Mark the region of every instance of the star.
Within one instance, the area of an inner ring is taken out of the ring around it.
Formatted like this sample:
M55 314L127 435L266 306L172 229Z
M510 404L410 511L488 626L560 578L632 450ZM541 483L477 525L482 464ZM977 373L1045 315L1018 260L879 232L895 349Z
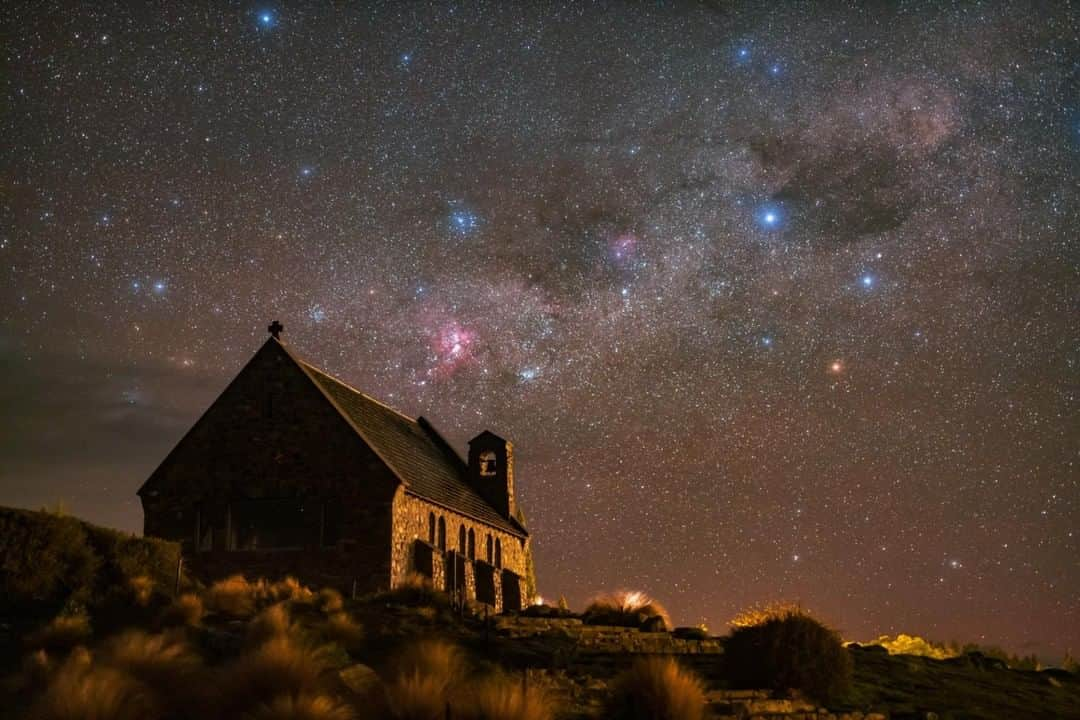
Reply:
M273 13L269 11L260 11L257 16L257 23L263 28L272 28L276 23L276 19Z

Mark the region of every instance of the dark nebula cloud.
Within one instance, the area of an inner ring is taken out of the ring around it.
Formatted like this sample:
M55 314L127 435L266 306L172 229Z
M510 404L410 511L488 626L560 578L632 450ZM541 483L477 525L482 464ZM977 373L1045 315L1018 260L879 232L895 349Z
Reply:
M63 500L77 515L138 530L137 487L263 340L269 319L283 320L286 340L305 358L408 413L431 417L457 445L487 427L515 441L521 496L535 534L542 592L578 603L615 586L647 590L666 601L680 622L719 626L747 603L775 598L797 599L857 639L898 631L1056 652L1080 646L1078 422L1080 282L1077 207L1080 164L1080 15L1072 4L985 3L961 5L679 4L639 7L370 3L358 6L247 3L73 6L47 2L3 5L4 161L0 177L0 502L34 507Z

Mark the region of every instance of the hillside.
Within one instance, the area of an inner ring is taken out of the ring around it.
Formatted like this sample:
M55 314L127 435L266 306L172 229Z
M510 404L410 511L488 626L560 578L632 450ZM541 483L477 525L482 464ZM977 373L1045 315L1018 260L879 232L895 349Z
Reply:
M534 609L520 616L489 617L479 608L457 607L419 581L391 592L346 600L334 591L307 589L291 581L269 582L235 578L206 587L188 579L175 595L176 546L132 537L47 514L1 510L0 520L5 546L0 644L5 700L0 717L79 718L134 718L227 717L360 719L425 717L413 701L425 700L441 719L448 703L458 718L611 718L613 697L626 692L626 673L641 671L643 658L674 659L690 684L682 689L699 715L674 714L673 718L929 718L1054 718L1080 718L1080 679L1063 671L1018 671L976 653L946 660L888 654L882 648L853 646L843 650L853 666L852 686L826 710L800 696L738 689L724 648L729 641L686 628L670 632L649 621L646 628L618 626L619 615L578 615L553 608ZM502 711L480 712L494 697Z

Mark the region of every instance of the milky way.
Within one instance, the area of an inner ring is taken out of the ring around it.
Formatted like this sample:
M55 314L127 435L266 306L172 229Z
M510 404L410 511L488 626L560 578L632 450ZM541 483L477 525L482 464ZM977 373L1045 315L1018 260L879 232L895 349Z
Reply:
M134 490L260 344L273 318L298 354L408 413L431 417L457 445L486 427L515 441L521 499L534 533L541 592L579 606L593 593L622 587L647 590L667 603L680 623L708 622L714 630L752 601L796 599L855 639L901 631L1055 654L1080 647L1080 498L1078 174L1080 155L1080 14L1072 4L914 4L870 8L681 6L381 5L189 4L76 6L40 2L4 5L3 232L0 238L0 503L37 507L62 501L78 516L132 530L142 526Z

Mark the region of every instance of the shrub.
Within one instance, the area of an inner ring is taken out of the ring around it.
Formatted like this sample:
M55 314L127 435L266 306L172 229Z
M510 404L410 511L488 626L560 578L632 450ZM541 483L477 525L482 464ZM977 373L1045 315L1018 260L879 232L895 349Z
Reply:
M774 601L767 603L758 603L743 610L730 620L728 624L735 628L755 626L760 625L771 619L785 617L793 613L800 613L804 612L799 604L788 601Z
M256 589L243 575L234 575L214 583L207 589L204 595L207 608L213 611L237 618L250 617L256 610Z
M852 661L838 634L801 611L789 611L769 618L760 624L736 627L725 642L724 658L731 678L740 687L767 687L777 691L797 689L819 702L827 704L843 695L851 687Z
M299 633L299 627L292 622L287 608L284 603L277 603L263 610L251 620L247 627L248 641L255 645L265 642L279 636Z
M179 553L179 544L156 539L138 537L84 523L75 518L40 512L0 508L0 614L50 616L63 608L74 609L100 606L119 589L129 596L136 589L135 598L151 596L153 588L167 587L173 578Z
M652 629L668 630L672 627L670 617L662 605L644 593L637 591L619 591L613 594L596 597L587 607L583 615L583 621L587 624L612 625L630 627L640 627L648 625Z
M344 601L341 593L334 589L327 587L320 590L317 597L319 609L324 613L329 615L344 610Z
M441 717L454 694L459 691L465 672L464 657L457 647L445 642L428 640L415 644L399 654L392 664L392 676L386 687L386 697L389 713L397 720L429 720Z
M636 661L631 668L616 679L605 716L617 720L699 720L704 716L705 700L702 684L695 675L684 669L672 659L647 658Z
M32 708L29 716L38 720L153 720L160 717L160 707L149 688L125 673L109 666L92 664L88 653L74 653L58 670Z
M276 697L268 703L260 706L246 716L252 720L350 720L354 716L352 710L338 699L324 694L304 693L296 696L285 695Z
M46 513L0 508L0 613L13 615L27 613L46 616L54 614L67 604L84 605L89 601L94 578L101 562L89 546L83 525L77 519Z
M551 720L554 715L553 705L546 693L540 688L532 685L524 686L516 679L502 675L492 675L476 682L467 689L461 701L453 705L453 716L465 720Z

